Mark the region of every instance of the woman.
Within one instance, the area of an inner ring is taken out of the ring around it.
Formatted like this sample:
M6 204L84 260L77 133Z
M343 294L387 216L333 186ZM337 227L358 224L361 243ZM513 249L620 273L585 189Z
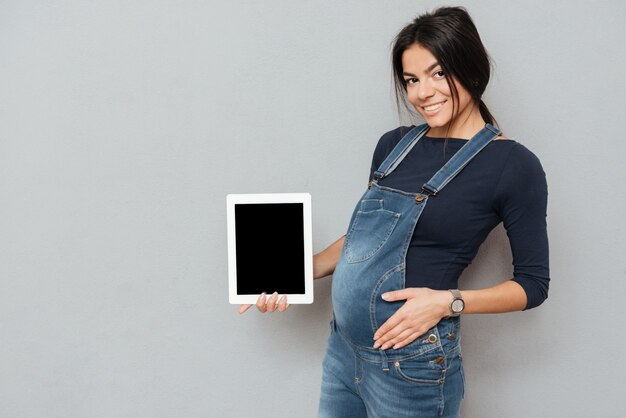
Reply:
M546 224L547 187L541 163L526 147L502 135L482 98L490 75L490 61L472 20L463 8L444 7L418 17L397 35L391 53L398 100L418 112L426 124L395 129L383 135L375 149L369 186L355 209L346 235L313 258L315 279L332 274L333 317L325 360L319 411L319 417L458 417L464 392L459 323L461 314L510 312L536 307L546 299L549 281ZM495 286L479 290L457 290L457 280L491 230L502 221L508 233L514 258L514 276ZM256 304L261 312L285 311L288 300L275 294L268 299L263 293ZM251 306L242 305L240 313Z

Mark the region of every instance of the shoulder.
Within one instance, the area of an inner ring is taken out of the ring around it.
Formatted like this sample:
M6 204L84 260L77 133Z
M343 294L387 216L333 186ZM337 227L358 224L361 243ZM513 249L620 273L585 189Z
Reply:
M547 185L545 172L539 159L532 151L522 144L516 141L497 141L500 142L510 142L507 147L507 155L503 160L503 166L500 178L495 194L500 203L508 201L524 201L523 205L528 205L528 199L537 199L538 202L544 201L547 194Z
M381 163L386 157L401 140L404 136L414 128L415 128L415 124L410 126L400 126L392 130L385 132L379 139L376 146L373 159L375 163Z
M493 140L479 155L484 161L496 165L503 175L509 174L518 175L525 173L543 173L543 168L539 159L531 150L521 143L514 139L507 138Z
M378 141L377 147L395 147L400 141L409 131L416 126L412 125L410 126L401 126L394 129L386 132L382 135Z
M510 148L506 162L506 167L514 173L521 174L546 176L539 158L534 153L521 143L511 140ZM510 141L502 141L506 143Z

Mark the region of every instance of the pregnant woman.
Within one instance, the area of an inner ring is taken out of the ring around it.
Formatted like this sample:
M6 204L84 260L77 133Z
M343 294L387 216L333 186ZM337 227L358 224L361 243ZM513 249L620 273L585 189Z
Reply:
M315 279L332 274L333 319L323 366L319 417L458 417L464 393L464 381L461 351L460 318L461 314L512 312L536 307L547 298L549 279L546 221L547 189L544 171L537 157L520 143L503 135L482 98L490 76L490 60L467 10L457 7L444 7L418 17L399 32L392 47L392 65L398 100L424 119L423 125L396 128L381 137L375 149L369 182L351 217L346 235L313 257ZM491 288L458 291L457 280L491 230L502 221L513 252L514 275ZM286 297L260 295L256 307L262 312L284 311L287 307ZM241 314L252 305L241 305Z

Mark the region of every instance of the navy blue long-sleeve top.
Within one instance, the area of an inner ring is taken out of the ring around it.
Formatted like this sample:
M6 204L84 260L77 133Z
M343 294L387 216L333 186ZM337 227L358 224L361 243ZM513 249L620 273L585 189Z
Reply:
M546 227L547 187L544 171L537 157L523 145L512 139L492 141L436 196L428 200L413 234L406 258L406 287L425 287L441 290L456 288L462 271L472 262L481 244L492 229L502 222L507 232L513 256L514 273L512 279L521 285L527 296L526 310L538 306L548 297L549 265L548 242ZM423 186L468 140L456 138L443 139L423 136L393 172L379 181L379 185L417 194ZM397 128L383 135L376 146L373 158L370 179L392 149L413 126Z

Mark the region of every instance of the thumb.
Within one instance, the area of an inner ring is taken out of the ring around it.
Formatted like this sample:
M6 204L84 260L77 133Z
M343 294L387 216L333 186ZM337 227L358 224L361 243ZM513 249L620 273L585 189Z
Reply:
M242 314L249 309L252 305L250 304L243 304L245 305L241 305L238 311L239 314Z
M408 299L409 295L409 289L401 289L401 290L386 292L381 295L382 299L388 302Z

